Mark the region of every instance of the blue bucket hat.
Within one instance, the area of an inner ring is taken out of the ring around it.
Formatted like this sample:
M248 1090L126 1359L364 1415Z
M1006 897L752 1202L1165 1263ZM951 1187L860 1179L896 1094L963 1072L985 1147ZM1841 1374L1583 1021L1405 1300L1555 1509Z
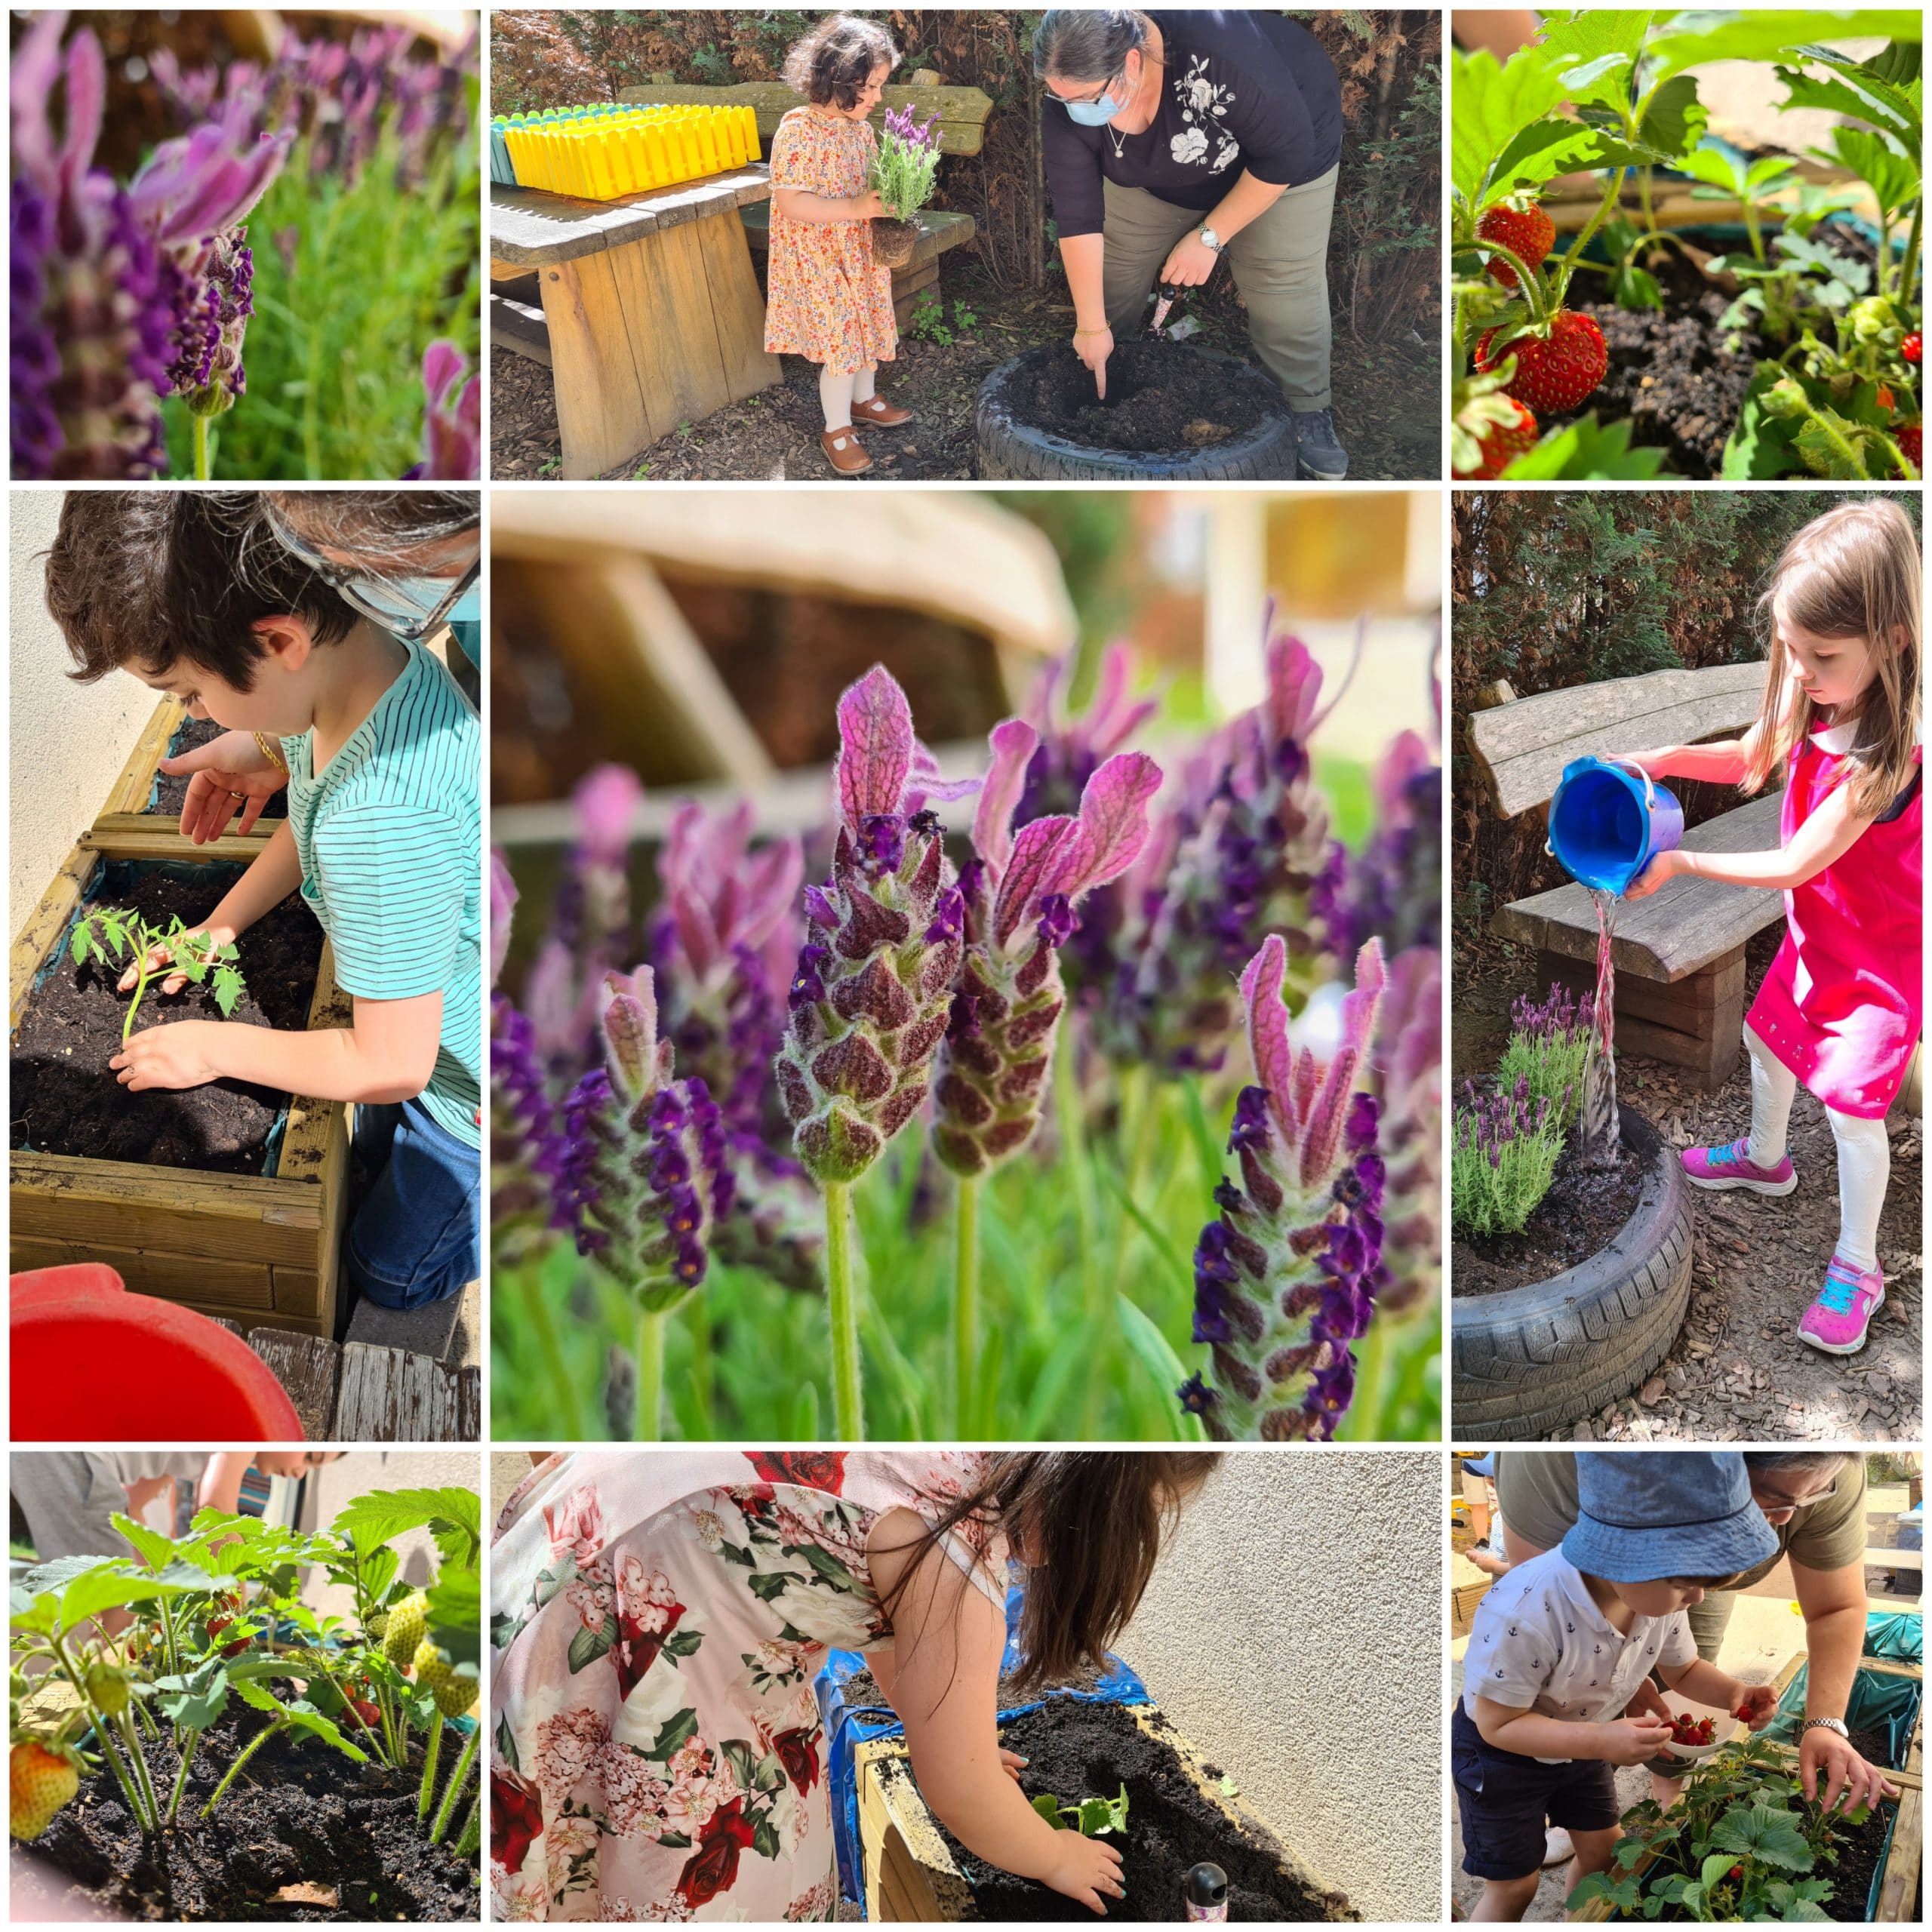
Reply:
M1472 1458L1465 1461L1463 1466L1466 1472L1480 1477L1493 1478L1495 1473L1494 1452L1491 1451L1479 1458Z
M1561 1544L1563 1554L1580 1571L1614 1582L1644 1582L1676 1577L1727 1575L1746 1571L1777 1555L1779 1540L1752 1497L1743 1457L1738 1451L1579 1452L1576 1457L1580 1515Z

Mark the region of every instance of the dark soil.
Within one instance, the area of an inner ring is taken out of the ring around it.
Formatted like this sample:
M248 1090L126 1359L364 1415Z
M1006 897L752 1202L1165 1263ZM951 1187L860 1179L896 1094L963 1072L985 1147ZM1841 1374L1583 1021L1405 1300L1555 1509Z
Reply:
M479 1917L474 1862L457 1857L448 1844L431 1847L417 1815L420 1771L411 1777L374 1763L358 1766L316 1740L297 1746L285 1734L258 1750L208 1820L198 1815L238 1751L261 1727L258 1714L225 1717L200 1741L177 1823L159 1842L145 1840L107 1767L84 1780L77 1795L32 1847L108 1906L145 1919L454 1921ZM172 1743L147 1740L144 1754L158 1791L170 1792L179 1764ZM336 1905L277 1900L282 1888L305 1884L336 1893ZM446 1737L440 1776L447 1780L460 1752ZM460 1831L463 1804L448 1837Z
M116 991L122 967L92 961L78 968L63 949L57 968L28 998L12 1044L10 1145L54 1154L238 1174L263 1173L268 1137L289 1097L261 1087L227 1079L186 1090L128 1092L107 1063L119 1050L130 995ZM230 1018L236 1022L297 1031L305 1026L324 940L319 923L298 897L292 897L241 936L237 948L247 989ZM197 866L192 879L121 866L110 868L103 897L162 924L174 913L191 923L206 918L239 873L232 866ZM210 987L189 984L177 995L163 996L157 978L144 995L135 1029L192 1019L221 1020Z
M1181 1922L1185 1875L1195 1864L1211 1860L1228 1874L1229 1918L1237 1921L1287 1923L1328 1917L1330 1901L1282 1872L1273 1847L1231 1826L1226 1816L1198 1791L1169 1746L1142 1733L1122 1706L1057 1700L1003 1726L1001 1742L1029 1761L1021 1783L1028 1798L1050 1793L1069 1803L1078 1796L1115 1795L1124 1783L1129 1794L1128 1832L1119 1844L1126 1897L1109 1905L1108 1918L1123 1922ZM972 1888L980 1918L999 1922L1091 1921L1088 1908L1038 1883L1000 1871L977 1859L948 1835L949 1848Z
M1872 1881L1882 1857L1884 1838L1894 1807L1881 1804L1861 1826L1842 1825L1835 1829L1837 1861L1821 1867L1821 1875L1829 1876L1833 1887L1832 1896L1823 1902L1823 1909L1832 1921L1866 1922Z
M1041 428L1084 445L1129 451L1177 453L1217 445L1255 428L1263 418L1266 398L1245 384L1230 383L1226 368L1190 352L1187 345L1141 340L1118 343L1107 365L1107 395L1097 398L1094 376L1064 342L1014 394L1017 414Z
M1069 340L1074 321L1063 278L1055 272L1041 290L995 285L969 251L961 248L944 256L938 285L951 343L928 340L901 331L896 360L881 366L879 386L893 401L914 410L915 419L897 430L865 429L861 436L875 463L862 483L970 478L975 474L975 408L980 386L992 368L1030 346ZM607 480L826 481L832 476L821 448L817 366L788 355L782 359L783 383L678 429L607 473ZM1442 475L1438 407L1441 361L1438 338L1367 341L1337 327L1331 374L1337 435L1349 453L1351 481L1437 480ZM498 481L559 477L561 452L549 368L499 346L490 351L491 472ZM1218 276L1186 305L1201 327L1193 343L1252 361L1245 313L1230 285Z
M1612 1169L1584 1171L1577 1164L1574 1138L1557 1162L1552 1186L1519 1236L1457 1237L1454 1244L1454 1294L1459 1297L1497 1292L1540 1282L1579 1264L1607 1244L1635 1209L1641 1190L1642 1163L1637 1155L1625 1149Z
M223 734L226 728L212 720L198 721L189 718L177 730L169 743L168 756L176 757L210 743ZM189 778L162 774L157 777L155 801L146 808L149 814L178 820L185 802ZM287 817L286 790L276 792L264 804L260 817L277 818Z
M1602 384L1568 420L1594 410L1603 421L1629 419L1633 445L1666 450L1666 473L1706 480L1721 475L1723 452L1760 359L1770 358L1773 350L1753 331L1728 338L1715 326L1734 296L1714 285L1675 248L1667 248L1645 264L1660 284L1666 306L1661 310L1629 310L1609 302L1572 302L1571 306L1596 320L1604 336L1610 363ZM1587 272L1573 287L1580 293L1597 280Z
M1021 1693L1014 1690L1011 1676L1003 1676L999 1681L997 1707L1002 1710L1051 1694L1053 1690L1091 1691L1099 1683L1103 1672L1091 1664L1084 1666L1073 1678L1045 1691ZM892 1707L869 1669L860 1669L844 1680L844 1697L848 1706L889 1710Z

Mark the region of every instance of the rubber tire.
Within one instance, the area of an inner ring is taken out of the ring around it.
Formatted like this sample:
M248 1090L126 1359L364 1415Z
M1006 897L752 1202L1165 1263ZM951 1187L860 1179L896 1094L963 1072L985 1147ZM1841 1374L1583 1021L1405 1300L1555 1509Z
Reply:
M1694 1220L1690 1191L1677 1155L1639 1114L1622 1110L1623 1143L1644 1162L1638 1205L1610 1244L1577 1266L1543 1281L1495 1294L1451 1300L1452 1427L1457 1441L1548 1439L1568 1435L1573 1426L1639 1387L1667 1355L1686 1317L1690 1287Z
M1297 475L1296 442L1291 413L1279 388L1264 371L1237 358L1192 345L1179 345L1184 352L1226 365L1230 381L1254 388L1265 412L1252 429L1211 448L1171 454L1124 452L1079 444L1017 417L1011 400L1017 380L1060 349L1057 343L1034 348L995 367L983 383L976 407L977 476L983 480L1049 480L1161 481L1214 480L1287 481Z

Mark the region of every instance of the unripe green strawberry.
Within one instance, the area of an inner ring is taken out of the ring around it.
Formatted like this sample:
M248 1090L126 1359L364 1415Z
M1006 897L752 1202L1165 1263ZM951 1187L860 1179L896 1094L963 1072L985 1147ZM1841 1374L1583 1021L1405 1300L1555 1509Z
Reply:
M1540 206L1533 202L1521 208L1503 203L1487 211L1478 223L1478 236L1508 248L1534 271L1549 254L1555 238L1553 223ZM1517 272L1508 262L1499 257L1491 257L1487 263L1490 273L1507 288L1518 285Z
M426 1593L418 1590L405 1597L391 1607L383 1639L384 1650L389 1660L400 1669L408 1669L425 1635L426 1601Z
M365 1629L369 1635L380 1638L384 1635L389 1620L389 1613L386 1611L378 1610L371 1614L365 1622Z
M1561 309L1547 323L1509 340L1491 358L1490 347L1497 331L1486 331L1477 344L1475 361L1478 372L1487 373L1512 354L1516 358L1516 372L1506 386L1506 392L1542 417L1562 414L1577 407L1598 387L1607 369L1607 350L1601 331L1593 318Z
M74 1798L78 1788L78 1770L69 1759L31 1739L14 1744L10 1752L10 1832L14 1838L27 1841L38 1838L59 1810Z
M476 1700L478 1689L475 1678L458 1676L452 1663L426 1636L414 1653L414 1666L418 1684L431 1690L438 1709L446 1717L455 1718L466 1712Z
M95 1663L85 1673L87 1694L99 1709L109 1717L118 1717L126 1712L131 1697L128 1680L125 1674L114 1666L103 1663Z

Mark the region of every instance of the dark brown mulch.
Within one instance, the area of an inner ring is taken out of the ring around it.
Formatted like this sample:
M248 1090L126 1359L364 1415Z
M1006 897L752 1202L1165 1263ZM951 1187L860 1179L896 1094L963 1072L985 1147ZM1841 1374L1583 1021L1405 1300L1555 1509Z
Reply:
M1488 1294L1540 1282L1579 1264L1607 1245L1635 1209L1641 1188L1642 1163L1635 1154L1623 1151L1613 1168L1587 1171L1580 1167L1574 1137L1558 1159L1551 1189L1527 1222L1523 1234L1456 1239L1453 1251L1454 1293L1457 1297Z
M1027 348L1069 338L1073 322L1063 281L1055 275L1042 291L998 289L971 257L958 250L945 258L938 286L954 342L947 346L902 333L897 359L881 367L879 386L892 400L915 410L915 420L899 429L863 432L875 467L859 481L971 479L974 475L974 411L980 384L994 367ZM821 448L817 365L784 356L782 384L678 429L607 474L607 480L825 481L832 475ZM1337 331L1332 376L1337 432L1350 454L1350 480L1428 481L1441 478L1440 345L1434 337L1370 343ZM495 346L491 349L491 476L503 481L559 477L561 453L549 368ZM1202 325L1193 342L1250 359L1244 313L1231 289L1215 291L1189 305ZM959 327L961 304L974 316L971 327Z

